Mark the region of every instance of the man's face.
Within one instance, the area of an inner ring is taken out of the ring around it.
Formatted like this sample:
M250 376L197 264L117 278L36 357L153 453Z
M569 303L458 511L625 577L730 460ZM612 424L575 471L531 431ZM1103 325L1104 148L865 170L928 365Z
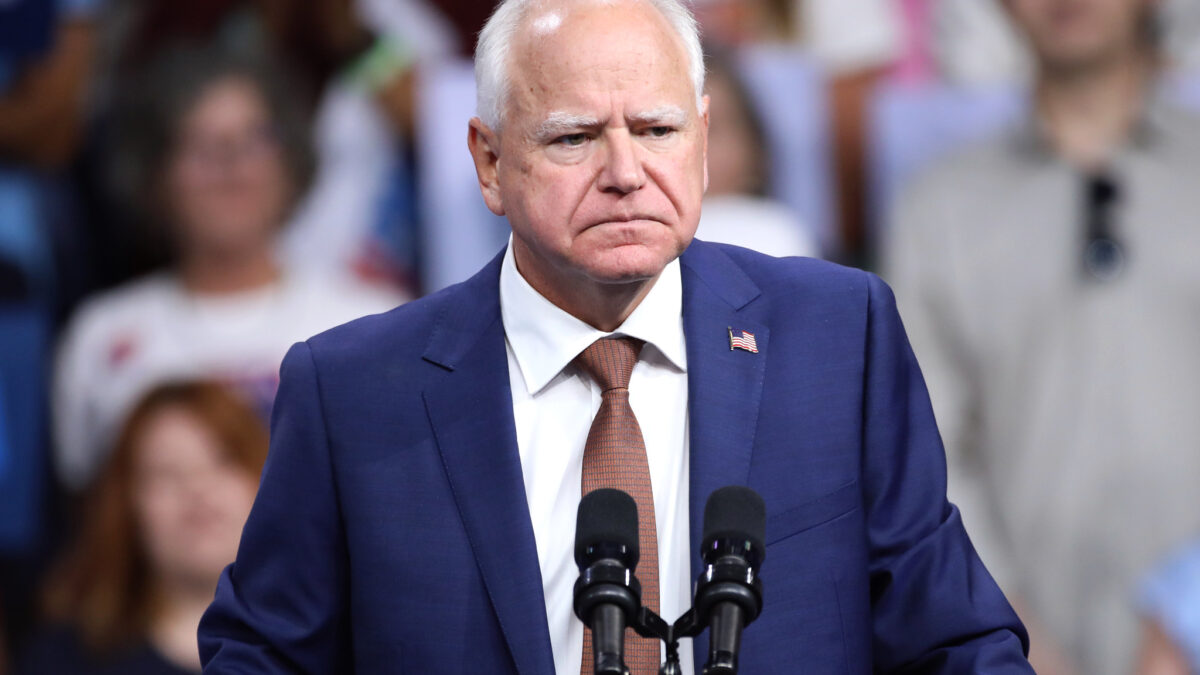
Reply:
M1151 7L1157 4L1156 0L1005 0L1014 21L1028 39L1039 60L1047 68L1070 71L1085 68L1125 52L1137 42L1141 22Z
M705 184L706 113L698 111L684 47L663 17L650 7L639 3L596 4L532 14L514 43L509 68L511 82L505 117L499 135L473 120L473 135L487 138L495 158L482 160L477 142L472 142L485 199L494 212L507 216L513 230L514 255L522 275L541 292L569 293L571 284L619 284L652 279L690 243L698 223Z

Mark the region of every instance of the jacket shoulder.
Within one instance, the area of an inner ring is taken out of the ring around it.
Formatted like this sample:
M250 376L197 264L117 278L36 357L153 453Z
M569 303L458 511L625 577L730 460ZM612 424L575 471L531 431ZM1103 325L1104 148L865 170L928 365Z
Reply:
M704 243L705 257L724 257L730 262L769 298L784 297L798 301L830 303L842 303L857 298L865 301L874 286L887 287L874 273L823 260L805 257L774 257L748 249L730 245Z
M465 312L471 313L493 311L498 316L498 302L489 302L486 285L481 287L481 280L477 278L446 288L383 313L362 317L340 325L311 337L307 342L315 361L323 366L327 364L340 369L370 367L383 357L394 363L419 359L434 340L438 330L453 322L455 317Z

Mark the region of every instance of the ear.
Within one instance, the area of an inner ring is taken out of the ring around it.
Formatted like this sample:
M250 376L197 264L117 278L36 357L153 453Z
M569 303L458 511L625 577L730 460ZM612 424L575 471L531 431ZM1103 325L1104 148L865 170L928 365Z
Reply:
M704 95L701 100L702 108L700 112L701 130L703 141L702 147L704 172L703 173L703 184L704 192L707 192L709 181L709 176L707 160L708 146L708 139L710 100L709 95Z
M469 121L468 144L475 166L482 195L489 210L499 216L505 215L500 189L498 174L499 150L499 135L482 122L480 118L474 117Z

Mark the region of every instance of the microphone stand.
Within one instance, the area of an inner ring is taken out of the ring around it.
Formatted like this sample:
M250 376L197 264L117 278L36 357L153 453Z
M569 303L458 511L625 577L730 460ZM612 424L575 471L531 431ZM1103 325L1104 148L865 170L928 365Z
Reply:
M689 608L674 624L668 624L657 614L645 607L641 607L630 626L639 635L646 638L658 638L666 644L666 658L659 670L659 675L682 675L679 655L679 642L680 638L697 636L706 628L697 622L695 611Z
M670 626L660 616L644 606L639 607L630 626L640 637L661 639L666 644L666 658L659 671L659 675L682 675L679 654L679 639L699 636L711 622L713 630L729 633L735 648L733 653L719 652L713 644L708 660L701 671L702 675L724 675L737 673L736 646L742 628L756 618L762 607L762 582L752 570L743 565L719 561L706 569L697 582L696 596L700 606L689 609ZM726 602L721 611L714 611L716 604Z
M654 612L640 604L640 588L634 579L587 588L588 593L608 595L605 591L620 591L621 598L605 598L627 621L627 625L642 637L662 640L665 644L666 657L659 670L659 675L681 675L678 643L681 638L698 636L706 628L711 628L708 658L700 675L737 675L742 630L762 613L762 583L757 573L764 554L765 506L761 496L749 488L730 486L717 490L710 496L705 508L703 541L700 553L705 566L695 585L692 606L670 626ZM601 570L589 568L576 584L576 614L582 617L586 615L580 601L581 584ZM620 651L614 651L620 666ZM619 568L630 578L632 572Z

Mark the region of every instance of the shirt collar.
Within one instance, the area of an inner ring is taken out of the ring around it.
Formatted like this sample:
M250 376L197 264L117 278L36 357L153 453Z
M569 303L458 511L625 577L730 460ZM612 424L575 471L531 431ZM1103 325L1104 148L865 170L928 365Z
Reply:
M623 335L641 339L677 371L686 373L686 353L682 323L682 289L680 268L677 258L667 265L647 295L620 327L610 333L598 330L554 305L531 286L516 269L511 237L501 267L499 289L501 314L506 336L529 392L535 395L548 385L574 358L594 341L612 335ZM643 359L654 358L643 351Z

